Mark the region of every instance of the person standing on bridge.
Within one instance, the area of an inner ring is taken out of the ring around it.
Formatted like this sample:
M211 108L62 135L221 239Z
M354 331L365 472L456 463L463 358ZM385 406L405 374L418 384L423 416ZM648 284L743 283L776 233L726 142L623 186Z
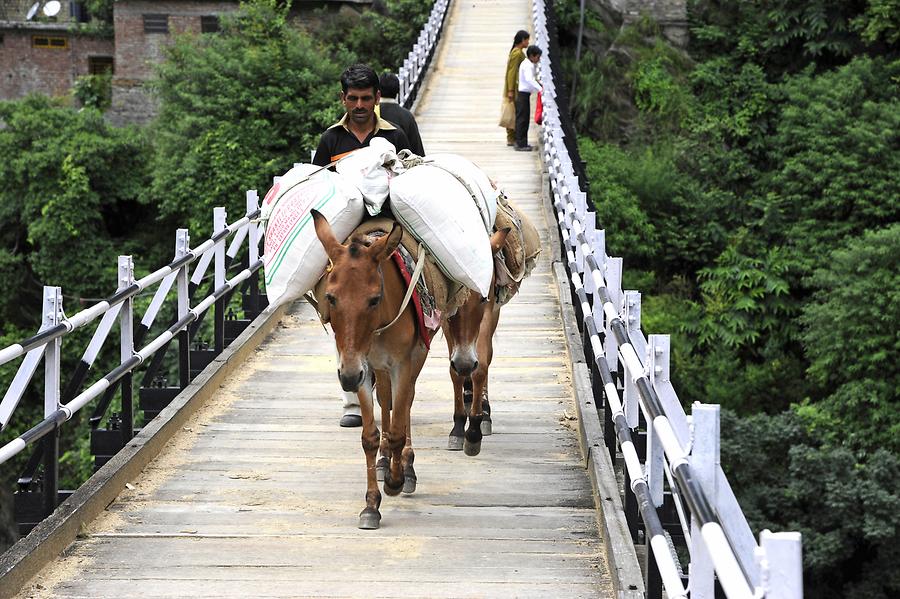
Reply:
M518 91L516 103L515 136L515 151L530 151L534 148L527 144L527 136L530 123L531 101L531 93L543 91L536 78L534 68L542 54L542 50L536 46L532 45L526 49L526 60L520 64L518 78Z
M373 137L383 137L393 144L397 151L404 149L411 149L409 141L404 132L386 120L375 115L375 107L381 99L379 78L371 67L361 64L355 64L345 69L340 78L342 91L339 97L346 111L342 118L322 134L312 162L319 166L325 166L354 151L367 146Z
M525 58L525 48L529 47L530 39L530 34L524 30L519 30L514 37L513 44L509 53L503 90L504 103L508 103L514 106L517 99L518 85L518 78L519 68ZM513 118L513 123L500 123L505 126L507 133L507 145L512 147L515 143L515 127ZM514 112L514 107L510 112Z
M381 96L379 78L373 69L366 65L356 64L348 67L341 75L340 79L342 91L339 97L346 111L342 118L322 134L312 162L319 166L325 166L358 149L368 146L373 137L383 137L394 145L397 151L404 149L412 149L404 132L374 113ZM343 414L340 420L340 427L359 427L363 425L357 393L342 392L343 406Z
M397 101L400 89L400 83L397 75L390 72L384 72L380 78L381 100L379 105L381 117L403 130L410 144L410 151L419 156L425 155L422 141L414 115Z

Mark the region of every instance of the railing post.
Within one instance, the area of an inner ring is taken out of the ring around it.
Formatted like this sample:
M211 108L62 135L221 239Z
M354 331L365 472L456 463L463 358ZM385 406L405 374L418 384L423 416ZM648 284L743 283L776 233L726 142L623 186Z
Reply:
M802 554L802 543L801 534L797 532L783 532L773 533L768 530L764 530L759 534L760 546L757 550L757 563L761 574L763 590L767 599L803 599Z
M606 266L605 281L610 301L618 308L620 306L621 286L622 264L622 258L618 257L611 257L606 260ZM611 371L617 371L618 350L616 342L607 322L604 327L606 334L605 345L606 357Z
M648 480L648 485L652 501L655 507L663 506L664 496L664 451L651 419L647 424L648 439L646 469ZM669 378L669 363L670 341L669 335L649 335L645 362L648 366L651 383L655 387L656 381L667 382Z
M248 225L248 267L252 267L259 259L259 230L256 224L251 221ZM252 273L249 279L249 301L252 314L248 315L251 320L260 313L259 270ZM259 200L257 190L248 190L246 193L246 207L248 215L257 211L259 207Z
M720 463L719 406L694 403L692 411L692 448L690 458L691 469L711 505L716 505L716 471ZM691 515L691 541L690 586L692 599L715 599L715 575L713 562L702 535L700 522L696 514Z
M624 410L628 427L635 431L636 447L639 459L644 460L646 456L646 444L641 443L642 435L637 432L640 411L637 388L633 379L643 373L637 372L630 372L627 365L623 364L624 394ZM620 316L624 322L630 339L631 334L635 331L640 332L640 293L633 290L626 290L623 294L621 306L619 312ZM625 488L624 507L626 519L635 542L640 542L639 531L639 507L634 493L631 488L631 480L626 469L625 476Z
M640 308L641 296L639 291L626 289L622 303L621 315L630 338L632 333L640 334ZM633 429L639 426L639 395L633 378L643 373L626 373L624 383L625 415L629 427ZM645 455L640 455L643 460Z
M44 517L48 516L57 508L59 484L58 478L59 466L59 429L56 425L53 431L44 437L43 481L42 485ZM60 386L61 336L53 340L48 342L44 352L45 375L44 404L44 418L48 418L60 408ZM58 325L64 319L61 287L44 286L43 327L48 328Z
M224 333L225 297L216 300L214 310L214 345L215 355L220 354L224 349ZM225 253L226 247L225 240L223 239L215 243L214 254L214 291L218 291L225 283L226 279L225 264ZM225 207L215 207L214 211L213 236L219 233L227 227Z
M190 371L190 326L186 326L178 334L179 362L179 385L181 389L187 387L191 380ZM177 319L180 320L186 316L190 308L189 285L189 265L185 264L179 268L176 278L177 300ZM185 256L189 251L190 238L188 229L178 229L176 233L175 254L176 260Z
M133 372L129 372L121 378L121 400L120 429L123 445L132 439L134 433L133 394ZM133 298L130 297L124 301L119 315L120 327L120 363L124 363L132 358L134 351ZM134 282L134 268L132 256L118 256L118 275L120 288L130 287Z

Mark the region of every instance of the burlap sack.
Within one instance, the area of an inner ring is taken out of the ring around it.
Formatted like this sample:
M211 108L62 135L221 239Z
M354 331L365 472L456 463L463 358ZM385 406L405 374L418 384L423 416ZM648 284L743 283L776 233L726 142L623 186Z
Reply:
M495 257L495 270L496 282L498 286L514 284L518 285L531 271L536 263L541 250L539 233L526 215L506 198L502 197L498 202L498 208L495 226L498 230L507 227L511 229L501 253Z

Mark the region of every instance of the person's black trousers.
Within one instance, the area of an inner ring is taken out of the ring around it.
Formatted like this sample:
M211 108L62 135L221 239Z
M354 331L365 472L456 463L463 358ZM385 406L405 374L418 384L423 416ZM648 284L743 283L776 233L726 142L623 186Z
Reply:
M515 103L515 130L516 146L523 147L527 145L527 135L529 126L530 110L530 92L519 91Z

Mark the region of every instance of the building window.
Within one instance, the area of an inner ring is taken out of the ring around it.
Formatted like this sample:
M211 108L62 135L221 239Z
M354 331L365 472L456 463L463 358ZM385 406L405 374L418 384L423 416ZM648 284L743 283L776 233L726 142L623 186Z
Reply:
M66 37L52 36L32 36L32 47L36 48L57 49L68 49L68 40Z
M114 71L114 66L113 57L109 56L88 56L89 72L91 75L112 74Z
M201 16L201 33L214 33L219 31L220 29L218 16L212 15L208 16Z
M159 33L166 34L169 32L168 23L168 14L143 14L144 32L147 33Z

